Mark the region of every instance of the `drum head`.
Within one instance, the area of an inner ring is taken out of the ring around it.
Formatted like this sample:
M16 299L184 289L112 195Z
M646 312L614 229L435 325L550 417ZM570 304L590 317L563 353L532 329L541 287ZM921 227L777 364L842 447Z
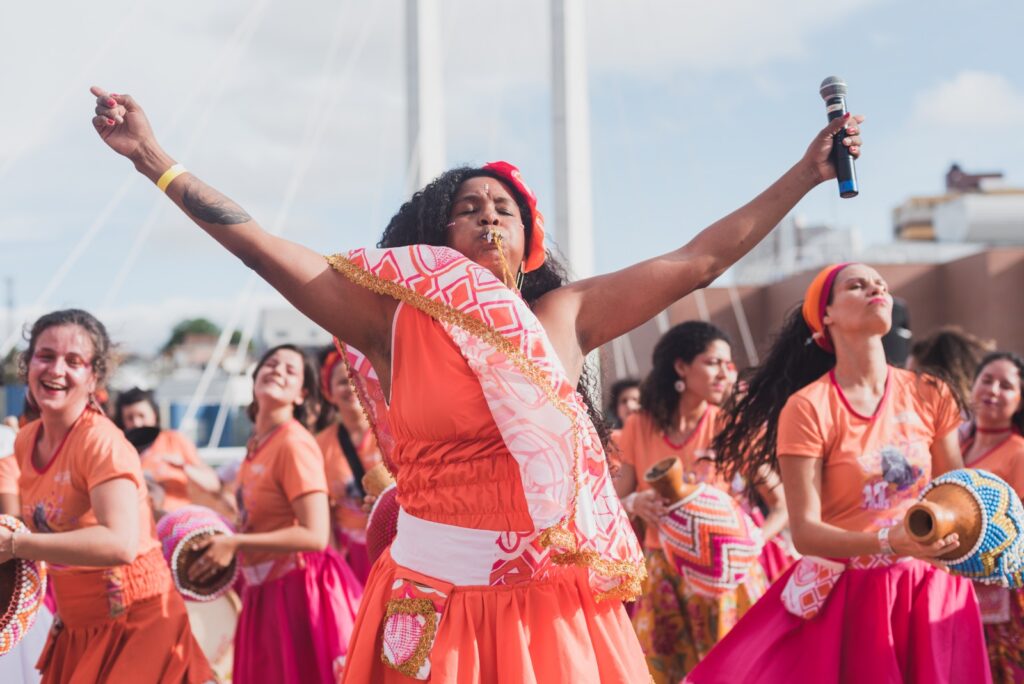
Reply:
M175 576L180 590L191 592L201 597L214 597L224 592L225 588L233 584L237 573L237 559L232 560L230 564L219 571L206 581L197 583L189 580L188 571L206 550L194 548L198 543L215 534L222 533L211 531L201 531L185 541L176 558Z

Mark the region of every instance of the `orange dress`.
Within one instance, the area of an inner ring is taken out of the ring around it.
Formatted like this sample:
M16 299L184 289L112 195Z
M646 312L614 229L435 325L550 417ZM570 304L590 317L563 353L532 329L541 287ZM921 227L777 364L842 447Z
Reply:
M366 430L359 444L352 444L358 463L359 473L354 472L341 442L341 431L346 428L336 423L325 428L316 435L316 441L323 454L335 536L350 566L360 582L366 582L370 568L366 548L366 530L368 515L362 508L364 494L361 484L362 475L380 462L381 456L371 429Z
M192 503L189 493L189 479L183 468L168 462L166 456L180 456L186 464L203 465L195 446L181 434L172 430L162 430L154 441L141 455L140 461L143 472L161 486L165 495L163 508L167 513Z
M386 616L408 600L407 590L427 596L441 614L432 643L417 651L416 667L428 662L430 680L436 684L462 682L515 683L580 682L646 682L649 678L640 648L620 600L595 601L584 569L541 561L539 567L529 567L528 550L516 575L496 584L474 554L472 540L496 536L514 545L518 532L533 531L518 466L503 441L476 377L439 322L403 303L396 312L392 368L392 398L389 421L396 448L391 452L402 511L397 539L375 564L366 589L350 647L344 681L352 684L417 682L382 662ZM445 534L469 543L446 544Z
M18 432L16 451L21 472L19 480L23 518L34 533L61 533L99 524L89 499L92 488L119 477L130 480L137 488L136 504L140 523L138 555L131 564L105 568L49 565L49 576L55 593L58 619L39 662L44 683L103 682L107 684L206 682L214 676L192 633L183 600L173 586L170 571L160 551L137 453L112 421L88 408L68 432L49 464L38 470L32 460L42 425L37 419Z

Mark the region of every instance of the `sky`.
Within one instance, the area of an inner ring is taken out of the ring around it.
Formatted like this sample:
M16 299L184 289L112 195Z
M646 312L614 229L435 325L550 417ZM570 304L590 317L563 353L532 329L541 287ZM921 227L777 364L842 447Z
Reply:
M109 0L101 5L61 2L7 4L0 22L0 90L6 94L5 125L0 126L0 295L8 278L13 282L14 318L0 312L0 338L47 310L76 306L96 313L126 350L148 352L163 344L175 322L202 314L224 325L280 301L266 285L247 286L248 270L189 221L126 161L106 149L91 127L90 84L133 95L146 110L163 147L192 171L237 201L267 227L279 226L286 236L326 253L373 244L404 198L408 161L405 141L404 0L180 0L174 3ZM794 210L809 221L854 228L865 245L889 241L892 209L910 195L939 193L951 162L973 171L1003 170L1011 184L1024 185L1024 159L1018 139L1024 123L1024 77L1016 44L1024 13L1021 3L861 0L832 3L808 0L752 1L588 0L586 21L596 270L606 272L681 246L702 228L752 198L797 160L826 119L817 87L828 74L846 78L851 109L866 115L859 198L840 201L834 182L815 188ZM548 217L554 217L551 94L550 8L547 0L440 0L447 165L508 159L520 167Z

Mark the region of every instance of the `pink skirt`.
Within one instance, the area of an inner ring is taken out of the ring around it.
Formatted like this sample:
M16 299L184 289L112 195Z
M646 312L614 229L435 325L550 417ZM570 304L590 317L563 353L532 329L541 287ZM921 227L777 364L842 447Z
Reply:
M327 550L320 553L304 553L305 567L296 569L277 579L262 584L245 586L242 599L242 608L236 633L232 680L237 684L274 682L278 684L336 684L342 670L362 591L361 585L336 551Z
M812 682L819 684L844 683L898 684L906 682L925 684L991 683L980 616L972 583L916 559L874 569L846 569L833 588L818 616L808 620L789 613L780 599L792 569L772 585L768 592L684 680L690 684L750 682L769 683Z
M351 570L360 583L364 585L366 584L372 565L369 560L369 557L365 540L357 540L353 537L342 532L338 532L339 545Z

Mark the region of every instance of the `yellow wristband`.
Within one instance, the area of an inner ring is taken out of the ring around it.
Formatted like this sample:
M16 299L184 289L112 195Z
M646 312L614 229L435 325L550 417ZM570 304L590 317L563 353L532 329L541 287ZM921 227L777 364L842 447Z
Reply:
M179 164L175 164L165 171L156 182L156 184L160 191L166 193L167 189L171 182L179 176L187 171L183 165Z

